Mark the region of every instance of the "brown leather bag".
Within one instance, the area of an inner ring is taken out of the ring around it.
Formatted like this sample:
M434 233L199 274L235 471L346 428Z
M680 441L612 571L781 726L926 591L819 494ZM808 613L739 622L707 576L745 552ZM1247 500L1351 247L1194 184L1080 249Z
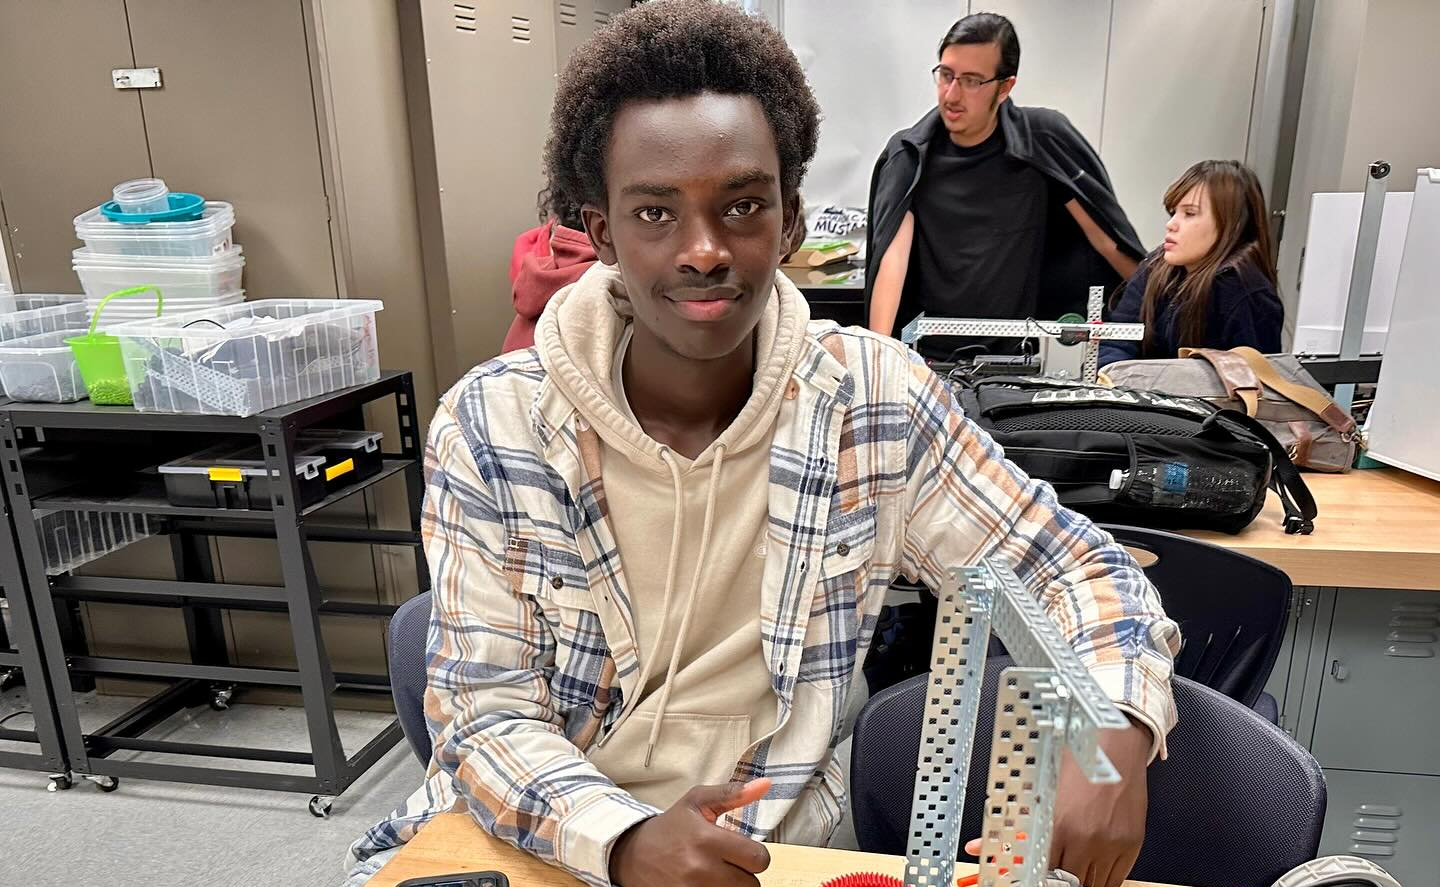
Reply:
M1241 411L1261 422L1283 444L1295 465L1316 471L1343 472L1352 467L1360 435L1354 420L1337 405L1292 355L1263 355L1248 346L1228 350L1180 348L1178 359L1121 361L1105 367L1104 376L1114 385L1206 399L1217 406Z

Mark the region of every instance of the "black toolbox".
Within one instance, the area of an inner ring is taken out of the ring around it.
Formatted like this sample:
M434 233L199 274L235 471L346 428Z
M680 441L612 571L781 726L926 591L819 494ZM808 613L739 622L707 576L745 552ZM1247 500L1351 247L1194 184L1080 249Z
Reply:
M271 481L259 450L253 447L211 449L159 466L158 470L164 480L168 502L176 506L255 509L271 510ZM295 507L303 508L325 498L326 485L323 473L325 458L319 455L296 455L293 468L298 479L301 500Z
M383 457L380 444L383 437L382 432L311 428L300 432L296 441L297 452L306 455L324 457L322 472L327 490L331 492L379 474L383 467Z

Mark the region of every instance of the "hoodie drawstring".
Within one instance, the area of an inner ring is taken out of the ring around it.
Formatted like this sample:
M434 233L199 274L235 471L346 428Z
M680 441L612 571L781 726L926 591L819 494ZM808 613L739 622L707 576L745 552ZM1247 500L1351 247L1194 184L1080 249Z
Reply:
M644 765L648 769L658 741L682 652L688 633L711 537L712 523L725 451L723 444L716 447L706 501L699 550L690 588L684 607L682 620L675 639L669 664L647 744ZM680 511L681 483L678 467L670 456L668 449L662 449L661 457L671 469L677 500L677 524ZM673 576L679 546L672 546L669 574ZM669 598L669 584L667 583L667 603Z
M670 454L670 449L662 444L659 448L659 458L669 468L674 494L674 516L670 549L667 565L660 622L661 630L668 624L678 563L679 548L683 533L684 506L683 497L683 487L678 465ZM652 672L655 657L645 657L637 686L637 694L643 694ZM598 747L604 747L639 705L629 704L619 720L606 736L598 743Z

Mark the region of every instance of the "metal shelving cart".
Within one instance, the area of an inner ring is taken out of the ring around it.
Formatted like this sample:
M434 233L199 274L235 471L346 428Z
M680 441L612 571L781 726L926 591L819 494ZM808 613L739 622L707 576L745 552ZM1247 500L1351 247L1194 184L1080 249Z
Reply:
M52 774L52 786L59 787L59 780L68 778L69 766L59 731L51 692L38 641L30 598L26 590L12 523L8 497L0 497L5 517L0 523L0 593L6 612L0 620L0 693L24 685L28 709L7 713L0 723L0 740L7 744L0 746L0 767L43 771ZM11 721L21 716L31 719L31 725L25 728L10 726Z
M389 618L395 605L328 599L318 583L308 543L341 542L414 548L417 588L430 585L418 534L423 483L412 377L405 372L383 372L377 381L246 417L138 412L131 408L75 404L0 404L0 463L13 512L15 533L70 769L109 788L123 776L194 783L313 793L309 808L317 817L329 814L330 802L403 737L394 719L352 756L346 755L336 726L334 693L341 690L389 695L387 675L334 673L319 626L321 614ZM174 581L49 574L36 517L57 511L146 516L148 531L168 535L175 572ZM201 703L223 711L235 687L298 688L302 697L310 751L271 749L148 738L146 734L178 712ZM310 427L363 429L364 405L393 397L400 432L399 451L385 454L380 472L304 506L294 467L297 434ZM214 440L258 440L270 483L270 509L172 506L159 475L144 469L162 456L182 455ZM181 608L191 661L173 662L91 655L77 624L67 624L67 604L78 600ZM230 661L222 619L225 609L287 613L297 669L242 667ZM325 508L396 475L404 475L409 511L409 529L314 525L310 519ZM208 537L274 538L283 581L279 587L217 582ZM82 728L74 691L100 676L169 680L169 686L98 729ZM245 768L143 760L147 754L309 766L314 773L256 772ZM102 473L92 464L98 447L111 464Z

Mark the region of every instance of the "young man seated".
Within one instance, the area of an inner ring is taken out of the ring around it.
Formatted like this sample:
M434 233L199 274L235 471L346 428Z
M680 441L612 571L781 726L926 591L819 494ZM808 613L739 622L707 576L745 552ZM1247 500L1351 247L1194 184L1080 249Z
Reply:
M1178 634L1140 570L1110 537L1058 504L1050 487L1026 478L961 413L941 382L898 342L863 330L809 323L806 301L778 270L799 205L798 188L817 143L818 109L795 57L772 27L717 1L666 0L631 9L577 50L558 84L545 160L550 180L577 197L601 263L551 301L537 327L536 347L478 366L445 395L429 431L424 536L435 591L426 710L435 749L424 788L354 845L358 885L438 811L466 809L483 829L598 886L754 885L770 859L762 841L825 845L845 810L845 776L834 757L886 589L902 572L937 588L951 569L993 555L1010 562L1134 725L1104 743L1124 779L1118 786L1091 786L1067 765L1059 795L1054 861L1097 887L1113 887L1130 870L1144 831L1147 765L1175 720L1169 682Z

